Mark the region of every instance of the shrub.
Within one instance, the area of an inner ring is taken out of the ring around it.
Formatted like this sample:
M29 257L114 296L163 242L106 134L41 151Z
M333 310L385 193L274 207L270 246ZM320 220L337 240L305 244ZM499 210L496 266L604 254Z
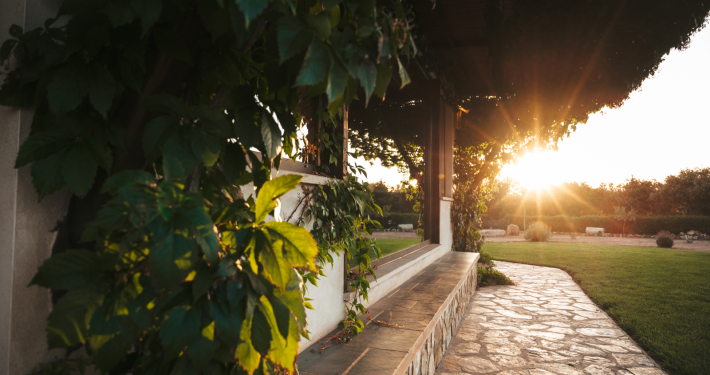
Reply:
M552 231L548 225L540 221L536 221L530 225L525 233L525 237L526 241L535 242L544 242L549 240L552 236Z
M674 240L677 238L675 234L668 232L670 231L663 230L661 231L660 231L655 235L658 237L668 237Z
M422 228L418 228L416 231L418 237L419 237L423 239L424 237L424 229Z
M657 246L661 248L672 248L674 241L675 235L672 234L667 231L662 231L657 234L656 239Z
M520 231L518 226L514 224L511 224L507 226L507 235L510 236L515 236L519 235L519 231Z
M477 266L477 274L478 286L506 285L514 285L514 283L505 275L499 271L491 267L483 267Z
M480 257L478 261L479 264L483 264L489 267L491 267L495 265L492 257L489 253L481 252L480 253Z

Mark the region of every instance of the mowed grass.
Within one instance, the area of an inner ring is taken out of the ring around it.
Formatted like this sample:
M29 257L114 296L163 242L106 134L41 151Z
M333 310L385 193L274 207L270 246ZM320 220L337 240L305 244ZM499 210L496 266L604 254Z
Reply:
M417 244L422 241L418 238L379 238L375 240L377 245L381 251L383 256L396 252ZM370 250L369 256L373 261L377 258L377 254ZM349 260L349 266L353 267L356 265L353 260Z
M710 374L710 253L654 248L573 243L489 243L485 244L483 250L491 254L494 259L560 268L568 272L594 302L603 309L645 350L671 374L684 375Z

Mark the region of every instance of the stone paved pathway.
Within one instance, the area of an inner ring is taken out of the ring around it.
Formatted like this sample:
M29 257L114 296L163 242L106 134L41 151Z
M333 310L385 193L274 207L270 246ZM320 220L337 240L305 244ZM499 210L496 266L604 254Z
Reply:
M466 316L450 345L445 357L435 374L446 375L481 374L521 375L665 375L654 362L642 352L632 340L604 313L589 299L567 273L559 269L518 264L496 261L496 268L511 278L518 285L483 287L475 294Z

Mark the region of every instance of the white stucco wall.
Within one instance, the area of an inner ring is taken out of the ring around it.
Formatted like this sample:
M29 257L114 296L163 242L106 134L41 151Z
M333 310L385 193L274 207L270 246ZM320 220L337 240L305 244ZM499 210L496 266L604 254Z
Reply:
M442 246L446 247L451 250L453 243L453 234L451 222L451 207L453 203L453 199L444 197L440 202L440 242Z
M29 165L19 169L14 169L14 162L21 143L29 136L33 113L30 109L17 109L0 106L0 375L27 374L37 363L53 358L60 351L48 352L45 337L46 319L52 307L50 293L47 289L28 285L43 261L50 256L56 233L51 231L66 213L71 193L66 189L40 200L33 187ZM61 2L54 0L2 0L0 4L0 45L10 37L8 31L11 25L16 24L27 30L42 26L45 20L55 16ZM0 73L0 82L5 77Z
M301 337L299 352L304 350L313 343L324 337L328 333L337 328L340 322L344 320L346 316L346 311L343 299L344 277L344 256L338 257L334 256L334 261L333 265L325 265L324 270L326 277L321 276L318 282L318 286L309 285L307 290L306 297L312 299L310 302L315 310L307 310L307 316L310 341Z

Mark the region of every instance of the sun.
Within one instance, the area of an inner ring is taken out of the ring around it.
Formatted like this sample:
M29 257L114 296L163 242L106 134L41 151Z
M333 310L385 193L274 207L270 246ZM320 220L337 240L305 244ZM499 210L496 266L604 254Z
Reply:
M517 182L524 190L534 190L539 191L549 189L552 185L557 184L565 180L564 172L560 171L556 166L555 154L548 151L536 151L527 153L522 156L513 164L506 165L501 172L501 177L505 178L508 177Z

